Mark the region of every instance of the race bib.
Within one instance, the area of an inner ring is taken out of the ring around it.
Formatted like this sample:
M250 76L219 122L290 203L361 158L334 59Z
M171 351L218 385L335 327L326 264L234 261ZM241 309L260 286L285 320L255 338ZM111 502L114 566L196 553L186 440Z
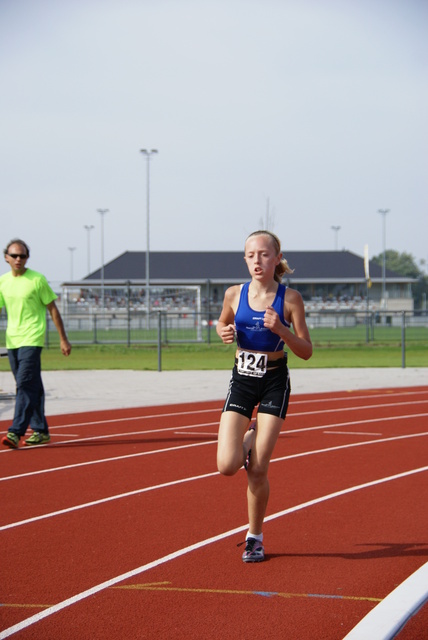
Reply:
M266 374L268 358L267 354L252 352L242 350L238 352L237 361L237 367L238 373L242 375L261 378Z

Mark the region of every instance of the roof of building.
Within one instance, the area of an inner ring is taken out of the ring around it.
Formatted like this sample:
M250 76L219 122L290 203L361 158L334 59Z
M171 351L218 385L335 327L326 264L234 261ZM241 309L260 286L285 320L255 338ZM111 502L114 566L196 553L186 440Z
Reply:
M249 276L242 252L218 251L197 251L193 252L150 252L150 282L155 283L184 282L195 283L209 280L215 282L241 282L247 280ZM289 251L285 255L289 265L294 271L287 279L294 282L323 282L356 281L360 282L365 280L364 259L348 251ZM104 281L144 281L146 277L146 253L142 251L127 251L104 265ZM370 261L370 276L373 281L380 281L382 277L382 267ZM387 269L385 277L391 282L411 282L412 278L405 278ZM84 277L84 281L99 281L102 277L101 268Z

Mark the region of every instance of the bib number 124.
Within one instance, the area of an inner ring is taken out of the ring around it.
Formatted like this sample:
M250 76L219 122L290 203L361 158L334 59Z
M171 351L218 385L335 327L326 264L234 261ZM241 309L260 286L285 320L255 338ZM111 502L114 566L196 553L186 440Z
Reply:
M240 351L238 355L238 361L237 365L238 371L241 375L257 377L262 377L265 375L267 367L267 354L244 351Z

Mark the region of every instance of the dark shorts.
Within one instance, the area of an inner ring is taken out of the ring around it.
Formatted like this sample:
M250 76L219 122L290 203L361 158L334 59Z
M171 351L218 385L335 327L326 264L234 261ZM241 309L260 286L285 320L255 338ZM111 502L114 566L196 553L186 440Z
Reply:
M279 360L279 366L267 370L266 374L261 378L245 376L238 373L236 365L233 369L226 400L222 411L233 411L246 416L251 419L255 407L259 405L258 412L273 415L284 419L287 412L290 393L290 383L289 372L286 360Z

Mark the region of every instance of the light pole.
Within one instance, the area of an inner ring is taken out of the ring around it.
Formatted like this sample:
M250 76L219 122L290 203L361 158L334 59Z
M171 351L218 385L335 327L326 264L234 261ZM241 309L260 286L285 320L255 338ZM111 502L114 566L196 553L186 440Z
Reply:
M382 307L386 310L386 215L391 210L387 209L378 209L378 213L382 215L383 219L382 232L383 251L382 274Z
M90 270L90 233L93 228L94 230L94 225L84 225L85 230L86 228L87 234L87 270L89 276Z
M76 247L68 247L68 249L70 252L70 280L72 283L73 279L73 253L76 249Z
M341 228L341 226L334 226L334 225L330 227L335 233L335 249L337 252L338 248L338 232Z
M152 155L159 152L155 149L148 150L146 149L141 149L140 152L146 156L147 164L147 176L146 180L147 184L146 189L146 259L145 263L146 267L146 294L147 316L147 325L149 328L150 306L150 162Z
M102 308L104 311L104 215L110 210L106 209L97 209L98 213L100 213L101 217L101 292Z

